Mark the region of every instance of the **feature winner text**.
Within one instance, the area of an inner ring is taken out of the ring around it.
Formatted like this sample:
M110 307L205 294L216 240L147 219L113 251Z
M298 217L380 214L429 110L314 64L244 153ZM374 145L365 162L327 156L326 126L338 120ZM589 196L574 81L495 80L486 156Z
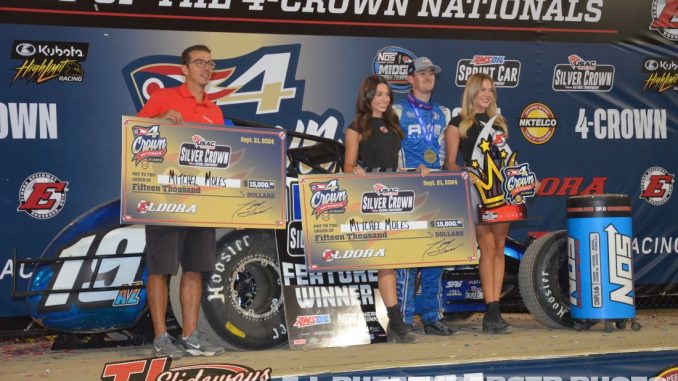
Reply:
M359 305L374 305L375 297L370 283L377 282L377 274L376 270L364 271L348 271L316 273L309 273L305 264L298 264L282 262L283 277L285 286L295 286L295 294L298 304L301 308L324 307L335 307Z

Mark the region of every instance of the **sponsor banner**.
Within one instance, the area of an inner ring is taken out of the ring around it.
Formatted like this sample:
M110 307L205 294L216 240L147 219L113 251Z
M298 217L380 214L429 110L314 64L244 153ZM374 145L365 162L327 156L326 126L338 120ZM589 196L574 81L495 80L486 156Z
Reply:
M635 0L593 0L571 1L565 0L525 1L501 0L373 1L304 1L300 0L270 1L235 0L231 1L177 0L161 0L156 2L97 0L92 8L92 1L80 0L51 1L48 8L42 0L25 0L18 3L12 0L0 0L0 22L67 23L71 25L128 28L138 27L141 22L144 28L189 30L209 30L272 33L294 33L332 35L386 35L403 37L508 40L533 40L537 33L541 41L569 41L598 42L655 36L657 31L666 39L675 41L676 31L672 17L675 11L669 2L654 0L651 10L649 4ZM654 20L648 29L646 18L627 16L651 13Z
M322 271L342 269L372 269L456 265L477 263L474 225L470 207L469 180L466 172L436 172L424 177L417 173L369 174L360 177L344 175L313 175L301 176L299 181L307 262L310 271Z
M49 219L60 213L64 207L66 202L66 193L68 190L68 181L63 181L49 173L43 172L33 174L24 180L19 191L19 203L17 211L24 212L30 216L37 219Z
M270 228L281 229L285 227L284 162L285 133L281 131L193 124L178 125L158 120L122 116L122 194L121 223L193 226Z

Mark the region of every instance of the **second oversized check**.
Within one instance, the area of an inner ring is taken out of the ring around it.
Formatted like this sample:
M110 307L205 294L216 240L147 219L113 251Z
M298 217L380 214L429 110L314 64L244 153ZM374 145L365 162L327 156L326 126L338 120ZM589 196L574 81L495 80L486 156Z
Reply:
M329 271L347 269L378 269L477 264L475 232L470 203L468 176L465 172L435 172L423 177L418 173L368 174L362 177L350 175L309 175L300 177L300 186L303 227L308 268L312 271Z

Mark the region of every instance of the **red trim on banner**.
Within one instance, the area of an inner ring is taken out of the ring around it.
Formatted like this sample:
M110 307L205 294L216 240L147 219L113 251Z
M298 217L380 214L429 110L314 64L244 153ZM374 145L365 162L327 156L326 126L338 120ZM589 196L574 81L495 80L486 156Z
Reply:
M592 29L533 27L516 27L482 26L443 25L396 23L360 22L338 21L267 19L259 19L235 17L197 16L164 15L158 14L144 14L86 11L76 11L41 9L27 9L8 7L0 7L0 11L32 13L58 14L69 15L94 16L138 18L170 19L212 21L248 22L257 23L299 24L318 25L356 26L365 27L381 27L433 29L485 30L527 32L544 32L577 33L618 34L618 30L614 29Z

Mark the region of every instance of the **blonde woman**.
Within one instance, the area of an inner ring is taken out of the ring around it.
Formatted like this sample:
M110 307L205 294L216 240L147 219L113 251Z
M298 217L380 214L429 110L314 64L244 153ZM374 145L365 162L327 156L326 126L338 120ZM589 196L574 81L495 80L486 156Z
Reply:
M476 73L469 78L463 93L461 114L451 119L447 129L445 138L447 147L446 168L452 170L461 169L456 163L456 157L460 150L465 167L471 167L473 152L478 149L476 142L483 127L494 117L492 127L508 138L508 134L506 120L497 112L496 93L494 82L489 75L482 73ZM480 224L476 222L476 232L478 244L480 248L480 276L484 299L487 305L487 310L483 318L483 332L495 334L506 334L512 332L512 327L501 317L499 303L503 283L505 267L504 250L505 240L509 230L509 223ZM473 189L473 203L472 207L476 209L479 202L479 197Z

